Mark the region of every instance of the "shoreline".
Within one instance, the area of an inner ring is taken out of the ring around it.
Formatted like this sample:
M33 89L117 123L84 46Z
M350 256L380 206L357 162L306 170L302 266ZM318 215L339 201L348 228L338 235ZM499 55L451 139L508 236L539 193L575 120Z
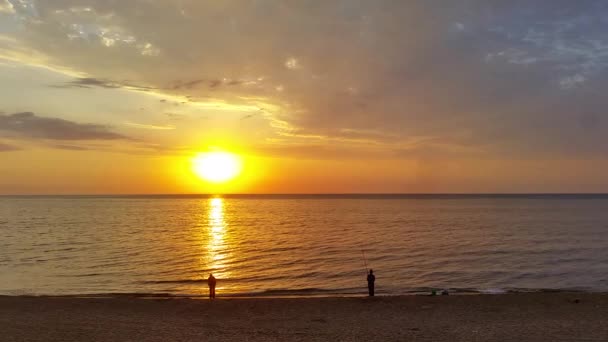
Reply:
M62 298L171 298L182 299L180 298L205 299L208 297L206 288L202 288L201 293L180 293L158 292L109 292L87 293L63 294L0 294L0 298L5 297L9 297ZM270 290L259 292L227 293L218 293L217 298L229 299L250 298L352 298L368 297L366 291L354 292L340 292L332 290L326 290L317 292L309 291L311 289L302 289L298 290ZM608 294L607 290L581 289L574 288L568 289L522 289L518 288L496 289L487 289L483 290L473 289L458 289L448 288L449 296L496 296L518 294L538 294L553 293L576 294ZM430 288L423 290L416 290L406 291L395 294L376 292L376 297L388 298L417 296L428 297L432 297ZM436 297L442 296L441 291L444 288L434 288L437 292Z
M246 340L253 341L535 341L608 341L608 326L604 323L608 315L608 293L546 292L542 293L526 293L437 296L413 295L366 297L274 298L220 298L213 300L183 297L141 297L125 296L102 298L63 296L0 296L0 326L4 341L187 341L201 340L230 341Z

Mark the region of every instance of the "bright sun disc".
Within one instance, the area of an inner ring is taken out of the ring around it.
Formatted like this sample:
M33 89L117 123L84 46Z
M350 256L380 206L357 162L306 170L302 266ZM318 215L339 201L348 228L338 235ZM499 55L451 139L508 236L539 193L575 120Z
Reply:
M239 157L231 153L223 152L210 152L208 153L201 153L194 157L193 162L193 170L199 177L205 180L218 183L225 182L234 178L241 172L241 162Z

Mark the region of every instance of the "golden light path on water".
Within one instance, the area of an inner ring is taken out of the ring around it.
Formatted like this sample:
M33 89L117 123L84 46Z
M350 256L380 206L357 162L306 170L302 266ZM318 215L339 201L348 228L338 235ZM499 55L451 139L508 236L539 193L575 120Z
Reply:
M231 273L227 271L225 261L228 256L229 258L229 247L226 242L228 233L227 228L227 224L224 217L224 200L221 198L209 198L208 229L209 234L208 243L206 247L207 257L207 263L206 268L210 270L218 280L217 290L219 290L227 288L222 283L221 279L226 279L230 277Z

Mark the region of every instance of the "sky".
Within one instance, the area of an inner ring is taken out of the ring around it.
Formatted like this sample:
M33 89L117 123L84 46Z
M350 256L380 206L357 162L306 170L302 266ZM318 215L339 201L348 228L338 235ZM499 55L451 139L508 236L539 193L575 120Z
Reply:
M608 96L608 2L600 0L493 1L481 0L446 1L344 0L277 1L261 0L105 0L0 0L0 194L231 193L466 193L608 192ZM211 184L193 175L191 161L198 152L226 150L243 157L243 172L236 180L220 185Z

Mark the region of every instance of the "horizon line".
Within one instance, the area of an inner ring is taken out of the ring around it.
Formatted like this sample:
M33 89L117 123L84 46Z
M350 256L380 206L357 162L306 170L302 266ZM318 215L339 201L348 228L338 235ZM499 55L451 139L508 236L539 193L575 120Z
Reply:
M558 195L608 195L608 192L420 192L414 192L410 193L406 192L393 193L389 192L348 192L326 193L297 193L292 193L79 193L57 194L50 193L26 194L0 194L0 197L16 197L21 196L25 197L30 196L50 197L73 196L89 197L100 196L193 196L424 196L435 195L439 196L480 195L505 196Z

